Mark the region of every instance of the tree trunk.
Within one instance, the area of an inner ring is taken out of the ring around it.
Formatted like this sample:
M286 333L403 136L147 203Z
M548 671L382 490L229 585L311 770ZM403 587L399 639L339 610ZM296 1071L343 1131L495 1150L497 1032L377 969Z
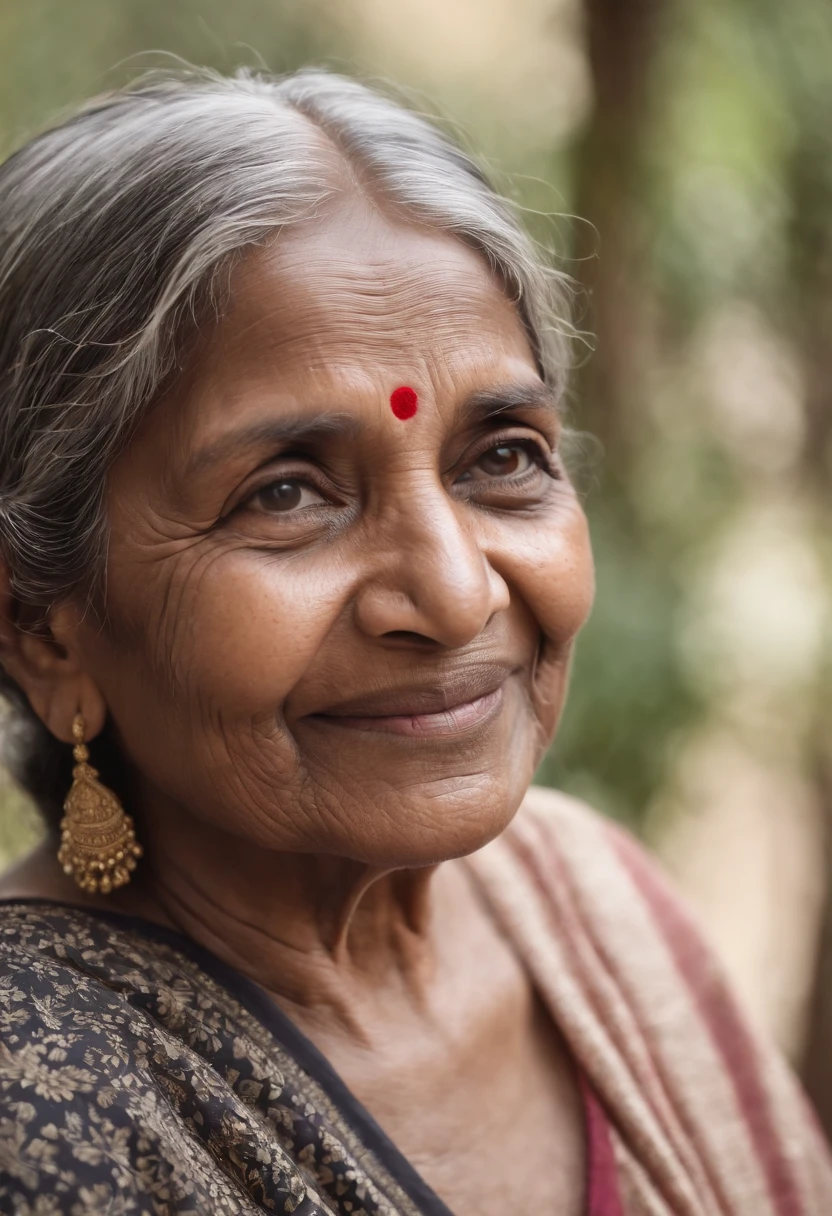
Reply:
M614 466L624 459L630 443L627 419L638 392L647 354L649 315L644 176L645 154L651 128L651 65L660 35L664 0L585 0L587 51L595 97L594 109L575 153L574 211L577 217L575 252L578 262L576 270L586 290L589 310L585 325L597 338L597 350L579 376L580 424L601 439Z
M814 139L810 128L792 160L791 186L792 208L791 236L794 342L802 354L805 431L801 462L801 483L816 521L817 534L828 577L832 568L832 499L828 485L832 468L832 180L829 169L830 147L824 130ZM828 1136L832 1139L832 694L832 659L827 658L826 678L819 678L814 727L808 746L816 784L824 808L826 879L826 901L822 920L814 988L810 1004L805 1051L802 1068L804 1082Z

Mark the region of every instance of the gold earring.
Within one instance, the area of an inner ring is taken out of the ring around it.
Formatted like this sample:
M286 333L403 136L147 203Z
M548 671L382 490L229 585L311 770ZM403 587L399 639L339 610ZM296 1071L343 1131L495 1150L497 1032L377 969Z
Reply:
M62 842L57 856L65 873L71 876L81 889L88 892L105 894L128 883L143 849L136 841L133 820L124 810L117 796L98 780L98 771L88 764L89 752L84 741L84 720L79 712L73 720L74 757L73 782L64 804L64 817L61 822Z

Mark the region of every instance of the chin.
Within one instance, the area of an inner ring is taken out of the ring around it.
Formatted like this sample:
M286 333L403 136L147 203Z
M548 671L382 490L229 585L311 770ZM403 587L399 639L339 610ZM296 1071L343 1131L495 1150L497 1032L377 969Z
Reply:
M328 765L309 766L330 778L336 773L340 795L333 798L331 782L317 782L322 791L328 786L326 801L332 809L325 821L330 837L316 842L312 850L342 856L378 868L424 867L474 853L506 830L520 806L539 763L543 734L528 704L513 697L485 723L466 734L422 742L374 731L345 731L322 727L312 737L319 751L322 734L330 748L339 745L334 759L330 750ZM349 735L350 748L340 750Z
M526 781L508 781L487 775L478 775L466 783L457 778L452 782L432 781L422 789L410 789L396 798L395 806L390 805L390 795L377 805L373 814L376 824L384 823L384 832L375 833L362 849L360 841L353 837L348 850L353 859L384 868L415 868L429 866L475 853L500 834L509 826L524 797L531 779L530 772Z

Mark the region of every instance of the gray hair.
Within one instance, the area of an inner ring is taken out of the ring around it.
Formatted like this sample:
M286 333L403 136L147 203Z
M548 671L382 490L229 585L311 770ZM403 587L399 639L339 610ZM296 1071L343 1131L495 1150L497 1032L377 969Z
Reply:
M434 123L354 80L314 69L277 78L244 72L230 78L195 69L175 76L153 76L90 102L66 120L33 139L0 166L0 545L17 601L39 609L93 585L104 568L106 551L105 484L108 469L154 401L174 379L200 328L221 312L230 266L284 228L310 218L348 181L378 204L459 239L482 253L519 310L544 379L559 392L566 362L563 285L476 162Z

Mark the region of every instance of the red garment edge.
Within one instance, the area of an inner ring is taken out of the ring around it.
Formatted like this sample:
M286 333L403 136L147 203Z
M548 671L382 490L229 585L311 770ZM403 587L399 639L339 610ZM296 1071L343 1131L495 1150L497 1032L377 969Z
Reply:
M636 847L623 836L616 836L617 852L643 896L671 951L678 971L696 1004L717 1050L725 1062L727 1075L732 1083L738 1104L766 1175L772 1204L781 1216L802 1216L805 1210L784 1150L773 1124L765 1090L761 1082L754 1045L734 1006L726 985L713 974L705 947L683 912L640 855Z
M584 1106L587 1149L587 1216L624 1216L618 1181L618 1171L607 1117L599 1101L586 1078L581 1073L580 1084Z

